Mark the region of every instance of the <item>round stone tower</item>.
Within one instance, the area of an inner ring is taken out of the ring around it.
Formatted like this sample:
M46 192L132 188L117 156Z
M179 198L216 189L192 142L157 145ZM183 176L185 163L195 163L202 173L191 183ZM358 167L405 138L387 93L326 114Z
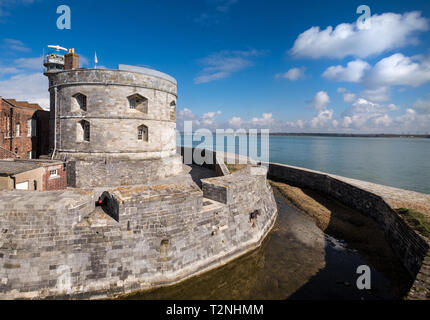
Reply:
M75 187L113 186L119 185L142 184L180 173L182 169L181 157L176 153L176 114L177 84L175 79L168 75L148 68L120 65L118 70L98 69L74 69L44 74L48 75L51 104L51 115L50 146L54 158L66 161L68 166L68 185Z

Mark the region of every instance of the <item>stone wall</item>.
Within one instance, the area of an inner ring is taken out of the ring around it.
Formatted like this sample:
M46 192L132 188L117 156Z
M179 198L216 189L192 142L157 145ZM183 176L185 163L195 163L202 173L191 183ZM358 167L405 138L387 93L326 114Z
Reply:
M143 184L156 181L160 179L178 174L182 172L182 159L176 154L168 158L149 160L126 160L109 158L97 160L83 160L75 161L73 160L67 161L67 180L70 187L86 188L91 187L130 185Z
M150 159L173 155L176 151L175 140L175 133L176 123L171 118L172 104L176 105L176 83L150 75L120 70L92 69L77 69L49 74L49 81L51 96L51 110L56 110L51 119L52 125L56 139L52 138L52 148L56 147L56 156L60 159L66 157L70 159L83 156L87 159L111 157L127 157L135 159ZM80 132L79 123L84 120L90 125L90 134L89 141L84 141L79 138ZM146 99L145 108L136 106L132 109L129 98L136 95ZM148 141L138 140L138 127L143 125L148 128ZM82 107L75 95L85 96L85 107Z
M0 299L33 298L103 298L174 283L226 263L260 245L276 220L277 212L273 194L264 174L251 174L251 171L243 170L228 176L207 180L205 184L221 185L227 183L232 187L226 204L207 199L202 191L190 180L175 184L144 186L119 187L107 190L119 204L119 221L110 218L100 207L95 208L95 198L100 194L92 191L61 191L39 193L35 192L5 191L0 193Z
M184 160L184 164L193 164L207 168L215 171L218 176L224 176L230 174L229 170L225 164L224 153L211 150L207 149L203 149L186 147L180 146L182 147L177 147L177 153L181 155ZM196 161L196 159L201 159L204 161ZM195 153L199 157L194 157Z
M270 163L269 168L268 177L273 180L287 183L294 186L315 190L334 198L339 201L373 218L385 233L387 239L393 249L399 257L408 271L416 280L408 298L426 298L430 293L430 242L412 229L404 221L390 206L383 198L382 196L352 183L349 179L316 171L280 164Z
M121 70L93 69L76 69L53 73L48 72L51 108L50 126L51 130L50 144L55 159L67 162L69 187L95 187L105 185L115 186L123 184L141 184L180 173L182 169L181 162L176 155L176 123L172 115L176 113L177 87L176 81L168 76L161 78L158 74L133 72ZM136 102L133 97L139 97Z

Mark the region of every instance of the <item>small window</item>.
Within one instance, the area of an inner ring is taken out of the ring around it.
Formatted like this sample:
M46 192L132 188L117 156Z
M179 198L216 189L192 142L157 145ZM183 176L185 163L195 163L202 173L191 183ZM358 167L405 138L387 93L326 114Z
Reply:
M148 99L144 97L139 94L135 94L128 97L129 104L129 108L132 109L140 111L144 113L148 113Z
M50 170L50 175L51 179L53 177L58 177L58 169L54 169L56 170Z
M18 150L19 152L18 148L15 148L14 152L15 150L15 154L18 154Z
M136 100L137 99L133 98L129 100L130 104L130 109L136 109Z
M87 111L87 96L84 95L80 93L76 93L78 94L73 95L75 102L81 110L86 111Z
M138 127L138 139L139 141L143 141L148 142L148 128L144 125L142 125Z
M174 101L173 100L170 104L170 119L172 120L176 120L176 102Z
M88 121L84 120L83 120L77 123L77 133L76 131L77 137L77 141L85 141L89 142L90 140L90 124Z
M20 125L18 122L16 125L16 137L20 137L21 134L20 129Z
M30 119L31 120L27 120L27 137L31 137L32 135L32 120Z

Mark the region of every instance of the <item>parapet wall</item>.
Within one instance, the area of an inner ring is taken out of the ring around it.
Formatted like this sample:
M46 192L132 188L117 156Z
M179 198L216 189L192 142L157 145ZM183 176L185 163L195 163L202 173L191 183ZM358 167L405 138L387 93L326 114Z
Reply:
M222 153L208 149L202 149L186 147L180 146L182 147L177 147L177 153L181 155L184 160L184 164L193 164L207 168L215 171L217 175L222 176L228 175L230 173L228 169L225 164L224 159L223 153ZM194 153L198 154L202 161L196 161L197 157L194 157Z
M259 246L274 224L277 214L276 205L271 187L266 180L265 172L260 175L244 170L231 175L204 181L207 185L228 183L235 192L230 193L228 204L207 199L202 191L191 181L161 185L119 187L107 190L119 205L118 222L109 216L99 207L95 208L95 194L91 191L68 191L44 192L18 191L0 192L0 299L35 298L104 298L175 283L221 265Z
M268 174L268 178L273 180L287 183L298 187L311 189L327 195L373 218L385 233L386 237L393 249L399 257L410 274L416 279L413 287L409 295L410 299L421 299L429 298L430 288L430 242L408 226L386 201L383 197L374 190L393 189L388 187L376 185L312 170L275 163L270 163ZM373 185L373 188L366 187L366 185Z
M144 184L159 180L167 177L180 174L183 170L181 157L175 153L173 156L159 159L147 160L109 159L91 160L81 160L77 161L73 160L67 161L67 179L69 187L76 187L80 188L108 186L135 185Z

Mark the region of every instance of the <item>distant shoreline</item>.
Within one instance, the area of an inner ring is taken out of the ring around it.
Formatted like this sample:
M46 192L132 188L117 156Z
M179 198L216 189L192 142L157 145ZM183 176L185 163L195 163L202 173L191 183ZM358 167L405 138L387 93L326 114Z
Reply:
M339 133L270 133L269 136L306 136L313 137L311 136L318 137L352 137L373 138L430 138L430 134L361 134ZM180 135L184 135L184 132L180 132ZM238 133L236 135L242 135L244 134ZM229 135L227 132L225 135ZM215 132L212 133L215 135Z
M310 136L333 137L369 137L376 138L374 137L385 138L430 138L430 134L424 134L426 135L418 134L358 134L338 133L270 133L270 136Z

